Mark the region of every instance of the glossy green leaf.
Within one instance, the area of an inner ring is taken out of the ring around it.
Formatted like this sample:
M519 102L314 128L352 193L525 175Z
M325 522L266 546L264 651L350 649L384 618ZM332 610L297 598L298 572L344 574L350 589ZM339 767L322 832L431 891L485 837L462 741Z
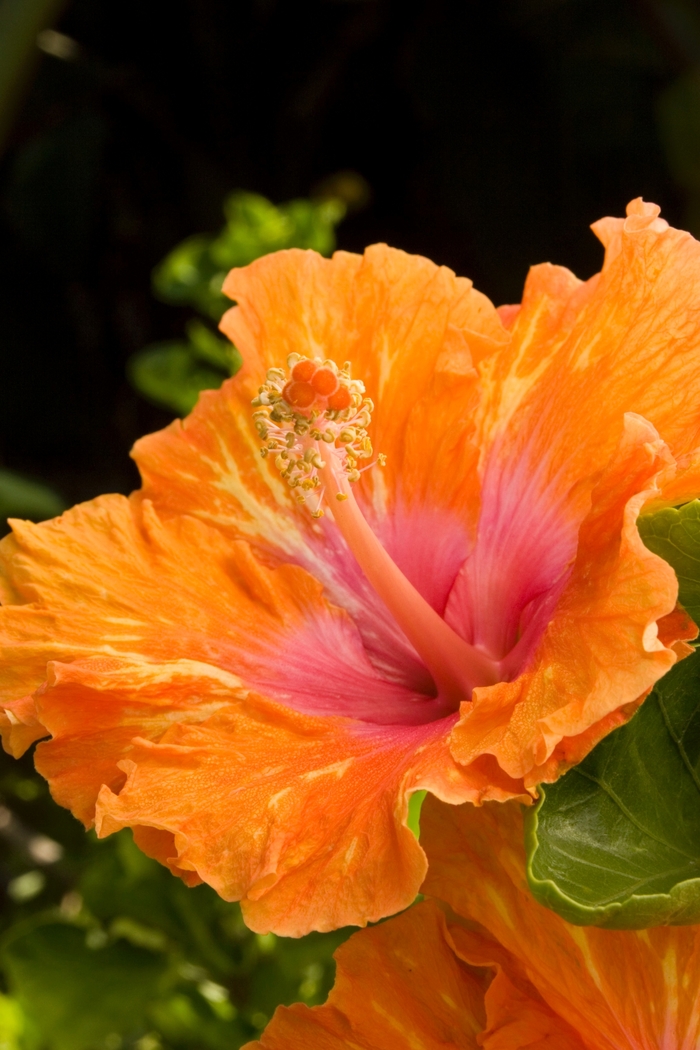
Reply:
M218 388L226 377L225 373L199 360L188 343L181 342L170 342L151 345L129 360L127 368L129 378L133 386L147 399L160 406L171 410L181 416L191 412L202 390Z
M700 923L700 651L676 665L659 683L630 722L607 737L578 765L557 782L540 788L540 802L525 816L529 885L536 898L572 923L617 928L643 928L654 925Z
M0 519L11 517L25 518L36 521L40 521L59 515L65 508L65 501L50 487L28 479L12 471L0 469Z
M638 524L640 534L646 546L672 565L678 578L679 586L679 601L696 622L700 625L700 500L696 500L678 509L669 507L654 514L640 517Z
M158 995L166 974L167 957L135 946L122 939L105 943L103 939L90 938L90 932L73 925L55 921L35 925L24 932L16 927L2 949L2 961L12 994L39 1034L41 1046L53 1050L82 1050L103 1042L107 1036L125 1034L138 1035L146 1025L146 1012L149 1005Z
M573 923L622 928L642 928L653 925L700 922L700 651L680 662L660 681L631 721L602 741L585 760L553 785L541 786L539 803L525 815L529 882L534 896ZM700 624L700 500L677 508L668 508L639 518L638 529L646 546L671 564L679 580L679 602Z

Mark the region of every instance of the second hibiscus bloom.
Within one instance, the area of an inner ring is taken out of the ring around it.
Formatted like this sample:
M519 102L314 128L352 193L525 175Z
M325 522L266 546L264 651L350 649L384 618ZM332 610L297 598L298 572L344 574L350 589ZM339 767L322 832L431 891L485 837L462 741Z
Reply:
M20 523L2 545L0 636L6 653L2 681L5 745L17 754L43 736L35 757L57 800L103 835L130 825L140 846L189 882L206 881L227 899L240 899L251 927L291 935L374 920L410 904L426 872L424 852L405 825L409 795L426 789L448 803L530 796L538 782L555 778L630 714L678 657L695 629L676 607L677 583L671 568L642 545L635 522L643 506L700 495L700 321L700 244L659 220L657 208L634 201L627 220L605 220L596 228L607 249L604 271L586 283L551 265L531 270L521 307L500 310L449 270L382 246L325 260L311 252L281 252L230 274L224 288L237 303L221 325L243 353L244 369L218 392L205 393L189 418L139 442L134 453L145 483L131 498L105 496L40 526ZM360 473L372 444L387 462Z

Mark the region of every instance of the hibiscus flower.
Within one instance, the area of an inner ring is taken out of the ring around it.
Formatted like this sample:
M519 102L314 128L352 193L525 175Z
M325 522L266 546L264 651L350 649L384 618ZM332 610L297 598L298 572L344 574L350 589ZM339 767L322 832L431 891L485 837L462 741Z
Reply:
M572 926L534 901L527 888L522 840L522 817L514 804L452 807L430 800L421 824L430 866L424 891L436 896L382 925L357 933L336 952L337 977L326 1005L311 1009L301 1004L280 1008L258 1042L248 1043L244 1050L360 1050L404 1050L407 1046L430 1050L533 1050L546 1047L565 1050L695 1050L700 1043L700 926L662 927L641 931L612 931Z
M635 522L643 506L700 494L700 246L689 235L668 228L655 206L636 201L625 220L604 219L595 229L607 247L604 271L583 284L566 270L545 264L530 271L521 306L497 309L466 280L429 261L378 245L360 255L285 251L230 273L224 289L236 302L221 326L243 353L244 368L218 391L204 393L190 417L140 441L134 451L144 486L130 497L103 496L42 525L16 522L1 546L0 623L5 746L17 754L39 738L35 761L57 800L103 836L128 825L141 848L191 884L204 880L227 899L240 899L250 927L291 935L376 920L411 902L427 870L424 852L406 825L409 797L423 789L450 803L530 798L540 781L554 779L631 713L680 655L695 628L676 607L677 581L669 565L642 546Z

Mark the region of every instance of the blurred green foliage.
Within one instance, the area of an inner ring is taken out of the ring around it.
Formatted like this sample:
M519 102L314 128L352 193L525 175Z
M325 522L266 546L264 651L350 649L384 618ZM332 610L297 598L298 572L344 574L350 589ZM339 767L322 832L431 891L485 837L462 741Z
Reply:
M53 489L43 484L30 480L15 472L0 468L0 519L3 525L9 517L26 518L32 520L43 520L60 514L65 508L65 503Z
M0 931L0 966L5 994L0 996L0 1050L181 1050L232 1050L257 1035L279 1003L323 1001L333 980L332 953L349 931L310 935L298 941L254 934L245 927L238 906L224 902L206 885L191 889L137 849L127 831L100 842L51 801L46 786L25 761L18 764L4 756L0 787L0 834L7 846L0 867L6 898Z
M0 468L0 538L10 529L7 523L8 518L28 519L34 521L42 521L60 514L66 507L65 502L53 488L28 478L14 471ZM2 1050L2 1044L0 1039L0 1050Z
M226 223L218 235L193 235L174 248L156 268L153 275L154 292L159 298L174 305L192 307L210 323L195 318L186 325L186 339L153 344L131 358L128 365L128 376L133 386L145 397L156 404L184 415L192 409L202 390L216 388L241 366L240 354L228 341L218 336L210 326L212 321L217 323L231 303L221 292L223 280L230 268L243 266L268 253L293 247L311 249L328 256L335 248L335 228L347 212L347 203L337 195L318 200L299 199L277 206L260 195L237 190L228 196L224 205ZM346 196L358 197L349 173L345 176Z

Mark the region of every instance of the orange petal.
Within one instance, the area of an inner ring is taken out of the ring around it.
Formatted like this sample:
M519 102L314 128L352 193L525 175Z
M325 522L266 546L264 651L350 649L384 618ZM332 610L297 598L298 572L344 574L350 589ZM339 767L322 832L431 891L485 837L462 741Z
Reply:
M376 244L361 257L339 252L329 261L307 251L266 256L244 269L230 272L223 290L239 304L225 315L221 327L248 359L261 365L283 364L290 350L332 358L338 365L350 360L354 375L363 380L375 405L372 430L374 446L387 455L387 470L366 475L364 485L378 512L384 510L385 490L399 491L409 503L421 496L435 474L434 441L444 441L452 422L459 431L450 435L454 444L468 427L468 404L477 376L474 364L508 343L509 338L491 302L473 289L471 282L426 259ZM434 427L416 432L414 405L423 416L430 405L443 423L437 436ZM461 415L454 410L455 401L462 407ZM406 439L414 434L417 439L406 445ZM458 476L463 483L467 480L463 470ZM455 502L454 484L449 494Z
M285 554L297 556L314 529L308 515L301 514L274 468L257 457L259 441L253 427L250 402L270 366L284 366L291 351L351 362L354 375L363 380L376 406L373 422L374 446L389 456L385 472L369 471L360 486L382 515L387 493L399 488L409 502L433 490L435 456L442 448L463 481L470 471L475 488L474 451L465 437L472 428L467 407L477 378L473 363L508 342L508 336L490 302L465 279L422 258L376 244L361 257L338 251L330 261L312 252L293 250L265 256L246 268L231 271L223 287L239 303L224 316L221 327L243 352L244 369L218 393L206 393L188 419L137 443L134 454L144 479L144 495L168 510L195 514L237 534L256 538ZM443 497L453 504L472 497L441 478L437 481ZM443 426L424 427L431 408Z
M168 730L157 743L135 738L120 768L128 775L116 794L104 786L98 800L96 822L100 836L126 826L155 828L174 837L175 853L163 858L175 869L194 872L226 899L242 899L246 922L255 930L297 937L311 929L328 930L348 924L363 925L407 906L415 897L426 869L423 851L405 825L409 793L425 788L452 802L485 797L506 798L514 793L514 785L478 766L466 776L451 760L446 746L452 719L416 726L375 726L340 718L307 716L254 696L228 706L199 725L181 723Z
M387 467L368 470L354 489L380 539L403 570L417 575L429 601L442 611L450 585L467 552L479 510L478 451L473 441L478 376L473 363L505 346L509 338L491 304L466 281L426 260L378 245L359 256L337 253L331 261L297 249L268 256L228 275L226 289L240 304L227 313L221 325L243 352L245 367L219 391L204 393L189 418L138 442L133 453L144 478L143 497L153 500L160 514L189 513L231 535L249 540L269 563L292 562L303 566L322 582L331 601L351 611L364 643L396 679L418 658L359 572L353 558L331 521L317 522L292 499L292 492L269 461L259 457L259 439L253 424L251 402L270 365L284 365L291 350L350 362L376 404L372 425L374 447L388 455ZM435 557L429 558L432 548L415 541L415 533L436 537ZM408 537L403 520L420 517Z
M700 244L687 233L670 228L658 217L658 207L637 201L629 205L627 220L604 220L593 227L607 246L604 271L583 286L563 269L547 266L533 267L527 279L522 306L515 323L510 347L484 365L485 403L479 431L488 446L499 441L499 455L514 464L525 447L546 460L546 475L560 493L607 462L617 442L619 422L625 411L634 411L650 420L678 458L700 447L700 414L698 410L700 334L694 312L700 292Z
M157 740L175 722L200 722L244 692L237 676L216 667L185 659L159 663L137 658L92 657L65 664L49 663L46 683L35 693L34 702L37 715L52 739L39 745L36 752L36 768L49 782L54 800L68 808L88 827L94 822L96 797L104 783L117 792L126 779L117 763L131 754L133 737Z
M335 985L326 1005L311 1009L300 1004L279 1008L259 1041L247 1044L242 1050L363 1050L446 1050L477 1050L482 1045L478 1037L485 1021L483 998L489 977L462 964L451 949L442 914L433 903L423 903L387 923L354 935L336 951L337 973Z
M633 713L633 706L675 662L677 653L658 639L657 621L675 610L678 583L669 565L646 549L636 529L636 519L642 504L659 490L656 479L668 469L670 456L653 428L639 417L627 415L625 432L619 447L593 493L591 509L580 530L577 557L567 583L526 669L513 681L475 690L473 702L462 705L461 719L452 734L452 754L465 766L478 755L491 754L512 778L523 777L528 788L542 779L553 779L587 753L603 735ZM686 621L676 623L679 633L671 644L686 633ZM667 621L667 632L676 621Z
M231 539L195 518L159 519L151 505L114 496L79 506L55 521L39 525L15 523L15 535L3 544L8 579L22 604L0 608L0 636L11 661L32 667L34 695L4 699L16 745L50 734L37 750L37 768L48 778L54 797L88 825L96 814L102 834L128 823L145 849L190 881L203 878L229 897L246 897L251 924L288 933L369 921L405 906L414 898L425 870L424 854L405 825L409 793L427 788L452 801L511 796L518 788L506 775L479 762L465 775L450 757L447 744L454 718L431 722L431 701L382 678L367 660L350 617L324 600L319 584L301 568L287 565L272 570L258 562L245 542ZM351 714L360 707L365 722L332 716L345 706ZM254 695L263 684L287 706Z
M120 496L106 496L72 509L58 519L38 525L14 521L14 533L0 543L0 560L20 604L5 604L0 611L0 638L5 656L0 674L0 689L7 704L32 692L45 680L48 660L71 661L82 657L125 658L157 662L183 659L215 665L235 674L269 664L270 636L277 638L286 630L305 628L315 611L327 609L318 583L303 570L288 565L272 571L259 564L244 541L233 541L196 519L184 517L162 521L147 501L132 501Z
M465 931L446 921L434 902L424 902L380 926L356 934L336 952L337 974L335 985L325 1005L311 1009L300 1004L279 1008L259 1041L248 1044L243 1050L306 1050L309 1046L322 1050L403 1050L407 1047L436 1050L447 1047L492 1050L538 1050L550 1045L558 1050L590 1050L573 1029L547 1006L526 978L514 984L494 958L493 941L483 932ZM504 953L496 946L495 956Z
M534 994L525 992L514 985L504 973L498 973L486 993L485 1002L487 1014L487 1025L480 1039L480 1046L485 1050L538 1050L550 1047L554 1050L590 1050L590 1046L569 1025Z
M512 804L486 806L477 811L471 806L449 807L428 799L421 818L422 837L431 867L423 890L444 900L460 915L483 926L515 959L550 1009L581 1035L582 1044L595 1050L648 1050L653 1047L693 1048L700 1044L700 927L664 927L640 931L614 931L572 926L534 901L526 885L521 810Z
M528 276L522 305L513 325L510 345L480 362L482 390L474 441L481 449L481 514L475 547L470 556L470 575L484 582L468 604L480 611L475 623L465 620L473 641L501 659L519 635L515 611L556 585L575 557L579 528L589 509L592 490L616 450L625 413L635 412L651 422L679 464L684 497L700 491L697 449L700 444L700 336L691 305L700 291L700 243L657 219L658 208L633 201L628 220L605 220L613 231L603 272L582 285L568 271L547 265L533 268ZM663 481L677 497L670 474Z
M20 758L34 742L46 736L48 731L38 718L33 696L29 695L13 701L6 702L4 708L0 710L0 733L3 748L15 758Z

